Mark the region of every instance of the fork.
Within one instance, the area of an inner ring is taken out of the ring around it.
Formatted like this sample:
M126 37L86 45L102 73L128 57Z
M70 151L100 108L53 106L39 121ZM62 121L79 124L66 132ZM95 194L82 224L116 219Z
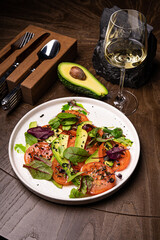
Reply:
M33 37L34 35L34 33L28 32L27 31L24 35L13 44L12 43L11 48L7 53L8 56L13 52L16 50L20 49L26 45ZM14 68L17 68L19 64L16 63L14 64L10 67L8 71L6 71L2 77L0 79L0 99L1 101L8 92L8 89L6 81L5 81L8 76L16 69Z
M8 96L4 98L1 103L2 105L3 110L9 110L9 112L13 109L19 104L21 99L22 99L22 92L20 86L20 84L18 84L14 89L14 90L7 95Z
M0 59L0 63L1 63L9 56L15 51L22 48L23 47L31 40L29 39L32 39L34 35L34 33L28 32L27 32L12 44L11 45L10 51L9 49Z

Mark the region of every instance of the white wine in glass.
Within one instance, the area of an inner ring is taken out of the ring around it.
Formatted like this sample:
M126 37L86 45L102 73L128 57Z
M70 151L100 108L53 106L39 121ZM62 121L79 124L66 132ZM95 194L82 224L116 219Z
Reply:
M112 65L116 67L120 68L120 78L119 91L110 91L110 98L108 99L108 103L111 104L127 115L129 115L134 112L135 112L138 106L138 100L131 92L123 90L124 81L125 77L125 69L129 69L134 68L141 64L145 59L147 55L147 37L146 20L143 14L135 10L127 9L129 10L120 10L115 12L111 15L107 30L105 39L104 44L104 48L105 56L108 62Z

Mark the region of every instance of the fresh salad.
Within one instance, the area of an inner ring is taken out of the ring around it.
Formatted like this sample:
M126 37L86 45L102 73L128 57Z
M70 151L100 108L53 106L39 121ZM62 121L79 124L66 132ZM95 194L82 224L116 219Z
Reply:
M116 185L116 181L117 177L121 179L123 175L118 171L122 171L127 168L130 162L130 153L129 149L132 145L132 141L124 136L122 129L117 127L111 127L107 126L99 127L95 126L88 118L89 112L80 104L73 100L62 106L62 111L52 119L44 126L39 126L36 121L30 123L27 132L24 133L25 137L26 145L16 144L14 149L19 153L24 153L24 162L23 167L26 168L34 179L41 179L51 181L59 188L62 188L69 185L74 185L69 196L71 198L78 198L100 194L112 188Z

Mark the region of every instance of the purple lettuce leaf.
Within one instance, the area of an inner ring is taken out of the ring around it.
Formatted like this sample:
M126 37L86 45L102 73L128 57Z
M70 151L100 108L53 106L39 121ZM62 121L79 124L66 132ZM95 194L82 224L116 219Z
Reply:
M111 159L115 160L119 158L120 158L123 153L126 149L125 149L122 147L113 147L113 148L108 150L107 152L106 150L106 153L110 160Z
M27 130L28 133L34 136L39 139L46 139L53 135L54 135L54 130L53 132L50 128L46 127L42 127L38 126L37 127L31 128Z

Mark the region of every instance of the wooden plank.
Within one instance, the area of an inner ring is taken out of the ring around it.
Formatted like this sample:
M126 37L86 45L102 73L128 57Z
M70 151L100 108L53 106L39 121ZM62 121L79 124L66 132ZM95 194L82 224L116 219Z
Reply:
M156 230L160 227L160 219L156 218L145 218L127 215L116 214L90 209L89 206L85 207L76 207L60 205L48 202L37 197L24 188L18 181L0 170L1 186L1 200L0 204L1 208L0 216L1 220L0 227L0 234L11 240L29 239L42 240L46 239L59 240L75 240L73 239L82 240L89 240L93 239L97 240L124 239L158 239L159 231Z
M154 0L128 1L118 0L118 6L122 8L131 8L139 10L147 16L147 22L154 27L154 33L158 40L157 56L150 82L140 89L131 89L132 92L137 95L139 102L139 107L136 113L129 117L129 118L134 125L139 135L141 143L141 154L139 163L133 175L125 186L118 192L109 198L99 202L85 206L81 206L73 207L60 205L48 202L36 196L25 188L16 177L12 170L8 156L8 143L10 135L14 127L24 114L34 107L22 102L13 112L8 115L0 108L0 167L1 181L0 185L1 189L0 208L0 234L11 240L22 240L54 239L58 240L69 239L80 240L84 239L89 240L136 239L149 240L153 239L155 240L160 239L160 230L159 187L159 126L160 58L160 34L159 27L160 23L159 12L159 1ZM113 86L108 82L96 75L92 63L92 59L93 51L99 37L99 27L100 17L105 7L110 7L117 5L117 1L65 1L61 2L57 0L52 1L32 1L32 5L28 4L28 1L22 0L17 3L10 1L2 1L0 11L0 47L1 49L20 33L30 23L45 29L78 39L78 56L75 62L80 64L87 68L109 89L113 88L117 89L117 85ZM37 105L52 99L60 97L74 96L77 95L66 89L57 79L50 88L38 101ZM0 71L5 70L1 68Z

